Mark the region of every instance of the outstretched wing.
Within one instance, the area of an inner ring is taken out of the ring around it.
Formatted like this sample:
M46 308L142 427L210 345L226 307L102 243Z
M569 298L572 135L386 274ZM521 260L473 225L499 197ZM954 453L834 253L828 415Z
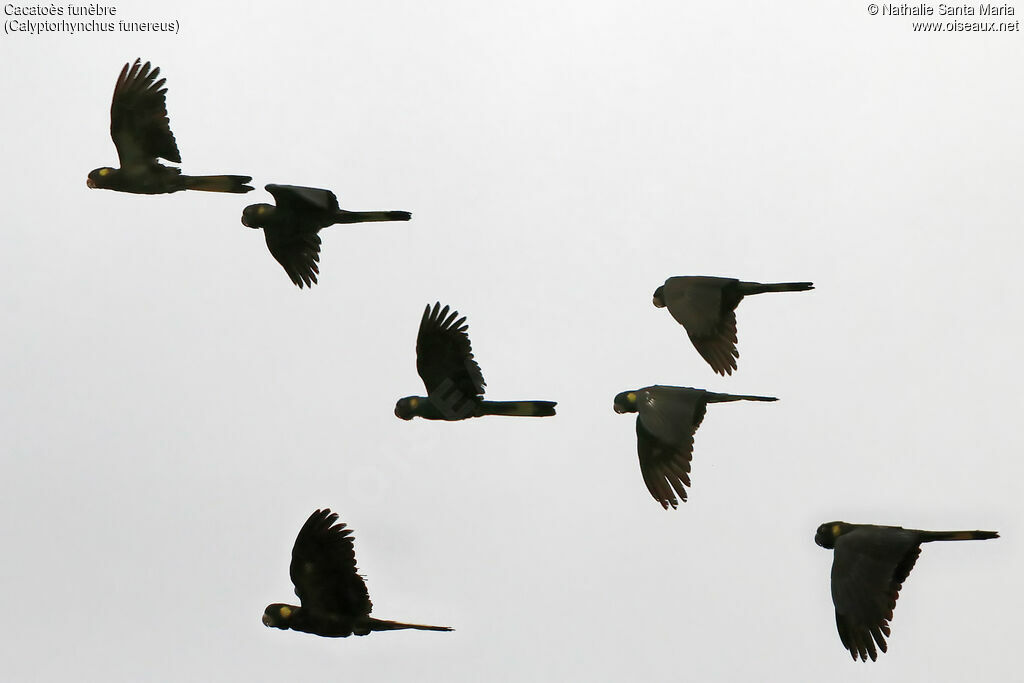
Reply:
M736 347L737 337L735 309L742 297L738 291L738 280L728 278L706 277L674 277L668 279L664 286L664 301L672 317L685 328L690 339L697 351L716 372L722 375L731 374L737 367L736 359L739 355Z
M690 485L689 475L694 436L706 412L706 403L702 398L704 391L682 388L654 386L639 391L637 399L638 411L636 426L639 461L643 479L652 496L662 504L663 508L678 507L677 497L685 502L687 495L685 487Z
M458 390L464 398L483 396L485 384L480 367L474 359L464 317L459 317L457 310L450 313L447 305L442 308L439 302L432 307L428 304L422 317L417 338L417 371L423 381L429 395L439 392L450 395L452 389Z
M143 65L139 58L130 66L126 63L120 74L114 90L111 107L111 136L116 148L122 168L155 162L158 157L180 164L181 158L174 136L170 129L165 100L165 79L157 79L160 68L152 68L148 61Z
M357 571L352 534L344 523L337 523L338 515L325 508L312 513L299 532L293 548L290 575L303 608L312 611L353 618L368 615L372 608L364 581Z
M269 184L264 187L274 198L276 204L280 209L300 214L311 212L337 212L339 208L337 198L332 191L324 189L289 185Z
M835 606L837 628L842 642L855 660L859 657L864 661L877 659L876 645L883 653L887 650L886 639L890 634L889 624L902 585L912 569L920 553L917 535L913 531L865 525L840 536L835 542L831 581L832 598Z
M317 233L311 231L305 232L270 226L264 228L265 239L269 250L273 256L282 266L294 284L300 287L310 287L317 282L319 255L321 240Z

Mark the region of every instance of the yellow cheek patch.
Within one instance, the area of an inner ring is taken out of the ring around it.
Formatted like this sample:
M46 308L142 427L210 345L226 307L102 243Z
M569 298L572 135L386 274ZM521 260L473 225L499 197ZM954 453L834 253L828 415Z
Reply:
M629 392L626 397L629 402L631 403L635 403L637 399L637 396L635 392Z
M257 215L262 215L266 213L269 207L265 206L258 206L256 211Z
M282 606L279 611L281 617L285 619L289 619L293 611L287 606Z
M97 173L101 176L108 176L111 170L108 168L101 168Z
M420 401L416 398L412 398L410 401L410 406L412 409L416 409Z
M837 525L833 525L831 530L834 537L838 537L840 535L841 529L840 525L836 524Z

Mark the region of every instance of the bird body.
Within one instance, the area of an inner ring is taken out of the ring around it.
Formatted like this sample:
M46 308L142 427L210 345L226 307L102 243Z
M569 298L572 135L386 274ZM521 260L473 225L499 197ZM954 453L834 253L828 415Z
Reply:
M181 164L181 156L167 118L165 78L157 80L160 70L138 59L132 64L125 64L116 83L111 106L111 136L119 157L121 168L102 167L89 172L87 187L139 194L166 194L188 189L215 192L244 193L254 189L247 184L252 177L239 175L193 176L183 175L180 169L162 165L158 160L162 159Z
M395 411L397 417L407 420L417 417L433 420L455 421L489 415L543 417L555 415L556 401L483 401L485 385L481 370L473 355L464 317L437 302L432 308L428 303L422 317L417 337L417 371L423 381L428 393L427 397L410 396L397 400Z
M718 393L687 387L655 385L636 390L621 392L614 398L614 410L618 413L639 413L636 422L637 448L642 476L651 495L665 508L677 508L678 500L687 501L686 487L691 485L689 476L694 436L703 419L708 404L743 400L767 402L779 400L773 397Z
M400 399L396 405L396 415L409 414L428 420L453 421L490 415L499 416L542 417L555 415L556 402L546 401L494 401L455 399L454 394L449 403L444 403L446 399L442 397L438 400L432 400L427 397L419 397L411 396Z
M321 240L318 234L320 230L335 224L387 221L409 221L412 214L404 211L380 211L356 212L340 209L334 192L324 189L289 185L269 184L264 187L275 198L275 205L260 203L247 206L243 211L241 221L246 227L263 229L268 249L276 260L280 263L295 285L311 287L317 283L319 255Z
M680 276L668 278L654 293L653 300L655 307L667 307L673 318L685 328L692 344L714 371L722 375L731 374L737 367L738 352L736 345L738 341L736 325L735 309L745 296L771 292L805 291L813 289L813 284L808 282L766 284L754 282L744 282L737 279L707 276Z
M222 175L216 176L191 176L182 174L179 169L155 163L117 169L99 168L89 174L89 187L130 193L151 195L172 193L188 189L214 192L237 193L247 192L253 188L241 189L252 179L247 176Z
M302 607L283 604L269 605L265 614L275 615L269 619L265 616L263 624L285 630L292 630L330 638L344 638L352 635L363 636L375 631L404 630L453 631L448 627L415 624L376 619L368 616L353 617L331 614L307 613ZM288 615L282 619L282 614Z
M831 578L831 591L835 609L837 629L842 643L850 652L854 660L876 660L878 651L887 652L886 638L891 634L889 624L901 588L920 555L922 543L940 541L981 540L997 538L999 533L991 531L930 531L835 521L819 525L814 540L821 547L834 550Z
M329 509L314 511L300 530L293 547L290 575L301 606L278 603L271 604L265 610L262 620L265 626L299 631L326 637L347 637L351 635L366 635L373 631L408 629L438 631L452 631L449 627L423 625L376 619L369 616L372 606L363 578L358 574L351 531L344 523L337 523L338 515Z

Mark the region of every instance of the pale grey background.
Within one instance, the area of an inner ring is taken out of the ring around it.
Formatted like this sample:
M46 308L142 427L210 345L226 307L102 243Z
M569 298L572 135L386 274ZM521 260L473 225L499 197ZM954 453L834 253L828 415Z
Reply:
M913 34L907 19L868 16L865 3L406 2L255 3L222 8L118 3L121 19L180 19L181 35L2 36L3 149L2 339L0 657L8 681L316 681L1009 680L1018 674L1022 568L1020 315L1022 46L1020 34ZM117 161L108 133L110 93L124 61L151 59L168 79L168 111L188 173L250 173L259 187L273 181L333 188L346 209L410 209L412 222L325 230L320 286L296 290L256 233L238 223L244 204L270 200L262 189L241 197L192 192L152 198L86 189L87 171ZM828 585L831 555L812 544L816 525L833 518L931 528L998 528L1001 541L927 546L896 607L889 653L872 665L853 664L837 639ZM351 526L378 617L455 626L455 634L403 632L335 640L263 628L258 617L268 602L292 599L287 567L295 532L316 506L332 506ZM423 390L414 369L415 332L424 305L439 299L464 312L493 399L558 399L557 418L401 423L392 414L395 398ZM780 396L780 403L712 405L696 440L690 502L667 513L646 493L637 467L633 418L611 412L615 393L655 382ZM725 274L763 281L814 280L815 292L750 298L739 307L740 369L731 379L714 375L650 294L668 275Z

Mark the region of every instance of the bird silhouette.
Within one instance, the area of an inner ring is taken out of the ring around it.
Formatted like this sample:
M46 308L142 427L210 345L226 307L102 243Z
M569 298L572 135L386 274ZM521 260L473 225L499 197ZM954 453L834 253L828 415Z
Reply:
M556 401L486 401L482 399L485 383L479 365L475 361L467 331L466 319L438 302L432 307L427 305L421 320L416 344L417 370L427 390L428 397L409 396L398 400L395 409L396 416L407 421L417 416L427 419L452 421L488 415L525 416L551 416L555 414Z
M704 276L681 276L670 278L654 291L653 300L655 308L667 307L673 318L686 329L688 335L695 348L715 372L724 376L736 370L738 357L735 309L745 296L770 292L804 291L813 289L813 284L808 282L765 284L753 282L742 282L736 279Z
M181 164L181 158L174 135L170 130L165 101L165 78L157 80L160 70L138 59L132 64L125 64L116 83L112 99L110 132L119 158L120 168L103 167L95 169L88 174L87 187L141 194L164 194L188 189L215 192L244 193L254 189L247 184L252 177L235 175L197 176L183 175L180 169L161 165L158 158Z
M814 540L821 547L834 550L831 578L831 589L840 639L855 660L877 660L877 650L887 651L886 638L890 636L889 626L900 590L919 557L922 543L937 541L982 540L997 538L999 533L991 531L929 531L835 521L819 525Z
M409 221L412 215L405 211L385 211L353 212L340 209L335 195L330 190L300 186L269 184L264 188L273 195L276 205L261 203L244 207L241 221L246 227L263 229L268 248L272 255L282 266L294 284L301 288L317 283L319 255L321 240L318 234L321 229L336 224L384 221Z
M301 606L278 603L269 605L265 610L262 620L265 626L299 631L326 637L364 636L374 631L410 629L436 631L452 631L449 627L433 626L375 619L369 616L372 606L364 580L358 573L351 530L343 523L337 523L338 515L329 509L315 510L300 530L293 547L290 574L296 595L300 598Z
M687 501L686 487L691 485L689 476L694 436L704 417L708 403L729 402L742 400L755 401L778 401L774 397L722 394L694 388L656 385L619 393L614 400L615 413L638 413L636 424L637 444L641 473L649 492L665 508L677 508L678 500Z

